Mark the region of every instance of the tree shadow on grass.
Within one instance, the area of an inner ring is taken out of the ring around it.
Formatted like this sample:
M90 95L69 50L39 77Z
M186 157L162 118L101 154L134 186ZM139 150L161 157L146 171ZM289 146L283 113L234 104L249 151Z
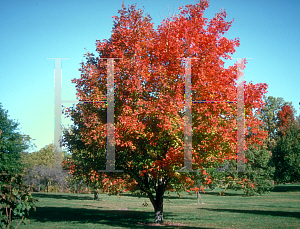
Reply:
M205 193L201 193L201 195L205 195L203 196L207 195L220 196L220 191L211 191L207 192L207 190ZM220 190L223 191L225 195L223 196L246 196L245 194L233 193L225 191L227 192L224 192L224 190Z
M41 197L42 198L50 198L59 199L76 200L93 200L93 197L89 196L83 196L85 195L79 196L81 194L74 194L74 195L67 193L69 194L59 194L43 193L32 193L33 195L33 197L37 198Z
M199 210L203 210L221 212L225 212L242 213L248 214L263 215L275 216L288 217L300 218L300 212L293 212L277 211L273 211L255 210L247 210L229 209L222 209L204 208L198 208Z
M181 196L181 198L178 196L172 196L168 197L166 192L165 191L164 198L165 199L193 199L196 194L193 194L193 197L192 195L190 196ZM143 198L149 199L149 197L147 196L138 195L128 194L120 194L120 196L126 196L130 197Z
M120 196L127 196L141 198L148 198L148 196L138 195L136 195L128 193L124 194L126 193L120 193Z
M298 184L296 185L283 185L275 186L273 190L271 191L274 192L298 192L296 191L300 192L300 185Z
M186 193L187 195L179 197L178 195L176 196L172 196L168 197L167 194L167 192L165 192L164 197L164 199L193 199L197 198L197 194L193 192L192 195L188 195L188 193ZM216 196L220 196L220 191L209 191L205 191L205 193L200 192L201 196L210 195ZM148 196L137 195L129 194L120 194L120 196L127 196L131 197L144 198L149 199ZM225 192L225 196L247 196L244 194L235 193L229 192ZM225 191L223 190L222 190L221 191ZM172 194L171 192L170 194Z
M40 222L40 223L47 222L69 222L72 224L79 224L92 223L99 226L99 225L115 227L134 228L155 228L160 226L153 224L154 213L150 212L146 212L127 210L109 210L93 209L79 208L57 207L37 207L36 213L35 211L30 212L30 219L36 221L31 223ZM185 226L181 225L181 228L191 229L192 228L202 229L204 227L195 227ZM167 222L163 227L169 229L178 227L174 225L169 226ZM168 213L164 213L165 218L167 219L169 214Z

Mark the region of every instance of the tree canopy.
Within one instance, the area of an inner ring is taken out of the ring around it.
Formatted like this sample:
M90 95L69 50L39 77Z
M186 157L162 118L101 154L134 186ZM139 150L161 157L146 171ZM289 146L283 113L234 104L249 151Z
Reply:
M9 119L8 112L2 108L2 104L0 102L0 217L0 224L2 228L11 228L11 221L19 218L19 225L21 222L25 223L30 209L34 207L35 200L32 197L30 191L27 186L23 184L22 173L24 167L21 161L21 154L25 152L31 145L31 137L20 133L18 127L19 124L13 120Z
M100 58L122 58L114 62L114 104L116 168L125 171L121 173L105 173L97 171L105 169L107 130L107 103L80 103L66 110L74 123L70 130L64 131L64 144L73 155L72 170L74 175L85 175L87 180L96 182L112 195L123 191L142 192L149 197L156 214L156 222L163 222L163 195L166 190L176 191L183 190L197 190L191 174L175 172L182 168L184 159L184 109L185 71L182 61L178 58L198 58L192 61L192 99L196 100L237 101L237 64L225 68L223 59L230 59L235 50L240 44L239 39L228 39L223 36L231 28L232 21L225 22L227 13L223 10L215 15L210 21L203 17L204 10L209 6L206 0L180 9L180 14L165 20L154 30L150 15L143 16L143 10L137 10L134 4L127 9L123 4L118 16L113 16L114 24L111 37L107 40L95 41L99 58L89 51L86 55L86 61L80 68L82 78L72 80L76 84L77 96L84 101L95 101L104 100L108 94L107 81L107 61ZM224 103L196 103L192 105L193 142L192 158L193 168L201 171L203 181L208 185L211 181L210 176L205 169L214 163L236 159L236 123L237 111L236 104ZM262 109L263 103L262 97L266 92L267 84L245 83L245 122L255 134L250 136L246 128L246 147L256 144L261 145L267 133L259 129L260 121L254 117L252 109Z
M48 191L48 185L49 181L54 181L53 183L57 184L61 192L66 182L66 172L61 169L62 160L66 160L70 156L64 151L60 153L59 151L55 150L54 143L47 145L36 152L28 153L24 153L22 156L22 163L25 165L24 172L26 183L34 186L38 186L38 190L40 190L40 183L44 183Z
M266 131L268 132L268 136L267 137L264 141L267 150L270 151L275 146L276 142L277 135L279 131L278 129L279 127L277 124L279 120L277 114L281 109L283 105L289 105L295 114L295 110L291 102L285 102L283 98L279 97L278 98L271 96L267 96L269 97L264 97L264 103L265 103L262 109L256 113L256 117L258 117L262 122L263 120L263 126L262 124L261 129Z
M21 161L21 153L25 151L30 148L31 144L31 137L25 134L21 134L18 128L19 124L13 120L9 119L8 111L4 109L0 102L0 172L6 172L10 171L11 174L17 174L21 173L23 167Z

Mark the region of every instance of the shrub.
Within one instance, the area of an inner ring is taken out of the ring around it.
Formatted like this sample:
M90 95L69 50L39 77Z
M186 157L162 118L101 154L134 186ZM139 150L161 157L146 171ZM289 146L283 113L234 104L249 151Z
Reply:
M1 228L12 228L11 223L13 220L20 219L20 220L16 228L23 222L25 225L28 220L29 210L32 209L36 210L35 206L35 202L39 200L33 198L30 192L30 188L22 183L22 175L12 174L8 174L3 171L0 175L0 224Z

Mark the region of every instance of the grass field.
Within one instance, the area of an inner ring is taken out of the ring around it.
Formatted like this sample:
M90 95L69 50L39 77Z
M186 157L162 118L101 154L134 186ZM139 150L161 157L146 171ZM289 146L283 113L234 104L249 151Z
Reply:
M160 226L153 224L154 216L154 210L148 198L135 196L128 194L124 194L120 197L103 194L99 195L99 201L93 201L93 194L77 194L33 193L33 196L39 199L37 206L37 211L30 214L31 224L25 225L20 225L20 228L30 228L34 229L41 228L83 228L87 229L92 228L137 228L216 228L300 228L300 184L295 185L279 185L269 194L259 196L247 197L240 192L232 191L227 191L224 197L218 193L224 189L206 190L206 194L201 194L203 204L197 204L197 198L195 194L191 195L183 191L181 199L173 192L169 198L165 193L164 206L164 225ZM147 206L143 206L146 200Z

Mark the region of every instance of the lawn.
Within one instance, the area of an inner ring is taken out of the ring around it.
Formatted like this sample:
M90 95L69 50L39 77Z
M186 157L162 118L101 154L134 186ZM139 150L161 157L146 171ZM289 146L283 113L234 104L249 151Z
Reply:
M103 194L99 195L99 201L93 201L93 194L85 194L33 193L33 196L39 199L37 206L37 211L30 214L31 224L25 225L20 225L20 228L29 228L33 229L42 228L83 228L87 229L94 228L137 228L236 228L300 228L300 184L295 185L279 185L269 194L258 196L248 197L243 195L242 192L231 191L227 191L224 197L218 193L224 189L206 190L206 194L201 194L203 204L198 205L196 194L190 195L183 191L181 199L175 193L171 193L171 198L165 193L164 206L164 217L165 225L159 226L153 224L154 216L153 208L148 198L135 196L128 194L124 194L120 197ZM142 206L146 202L148 206Z

